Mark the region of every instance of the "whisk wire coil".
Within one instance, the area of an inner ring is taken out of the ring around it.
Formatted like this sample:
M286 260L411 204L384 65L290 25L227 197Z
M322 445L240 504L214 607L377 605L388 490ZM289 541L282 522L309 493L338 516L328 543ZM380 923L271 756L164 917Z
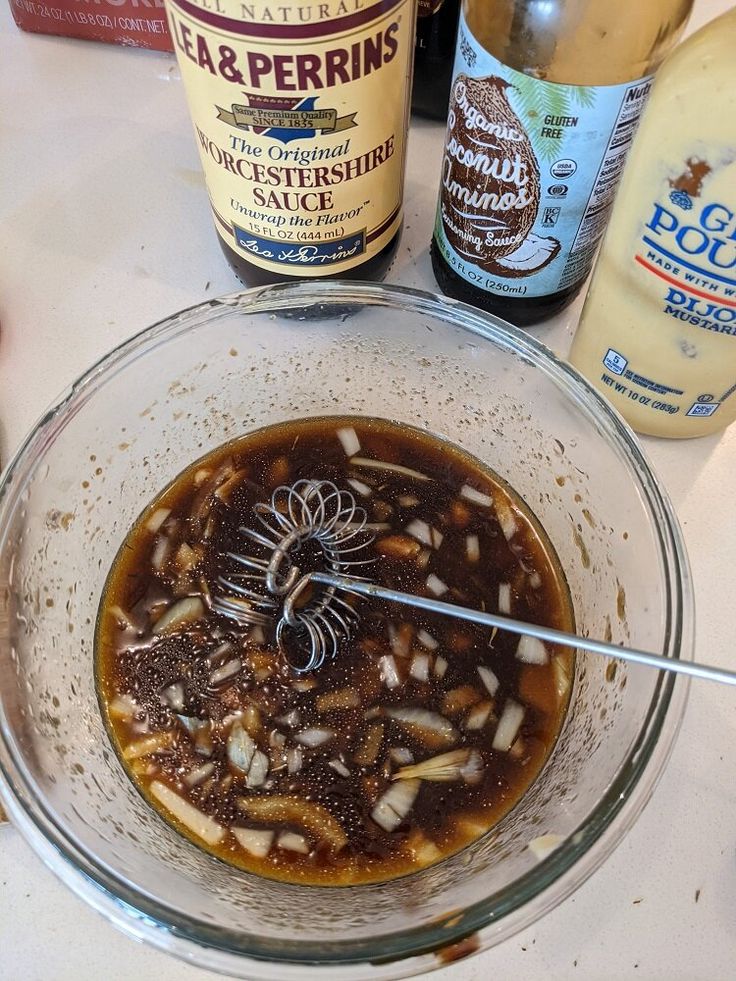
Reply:
M330 480L303 480L274 489L269 502L258 502L252 509L260 527L241 526L239 532L259 554L227 553L227 559L249 571L219 576L218 584L228 592L213 599L217 611L244 626L272 626L276 641L294 670L304 672L315 670L329 657L335 657L341 644L351 636L358 622L358 615L351 604L337 595L334 586L316 588L303 575L297 563L298 554L309 541L317 547L325 571L367 581L360 573L376 559L365 556L374 536L366 529L368 515L349 491L340 489ZM296 652L305 648L308 652L304 663L295 663Z

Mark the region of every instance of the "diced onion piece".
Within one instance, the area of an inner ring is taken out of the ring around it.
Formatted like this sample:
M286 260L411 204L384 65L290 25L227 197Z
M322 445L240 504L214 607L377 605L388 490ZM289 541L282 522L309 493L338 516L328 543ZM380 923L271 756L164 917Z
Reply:
M515 760L520 760L524 758L526 754L526 745L525 741L522 737L518 737L513 744L509 751L509 756Z
M438 748L454 744L458 737L458 732L450 721L438 713L420 707L409 707L405 708L390 708L386 710L386 715L393 719L408 730L430 748Z
M426 546L432 546L432 536L430 527L428 523L422 520L414 519L405 529L407 533Z
M315 701L315 706L318 712L322 713L335 710L352 708L357 707L361 704L360 694L354 687L347 687L336 691L327 692L317 697Z
M542 584L542 577L538 571L533 571L529 576L529 585L535 590L540 588Z
M512 538L518 529L515 515L513 510L506 497L499 493L494 500L496 515L505 538L508 541Z
M262 858L266 857L270 850L274 837L274 832L270 830L232 827L232 832L238 843L244 850L255 857Z
M537 638L526 635L522 635L519 640L516 652L516 658L526 664L541 665L548 663L549 657L547 650L543 642Z
M238 657L227 662L223 665L212 672L209 679L210 685L216 685L234 676L239 673L242 667L242 662Z
M212 651L206 656L206 661L208 665L213 666L218 663L223 663L227 656L233 649L233 644L229 641L225 641Z
M129 721L133 719L139 711L139 707L129 694L122 694L115 697L110 703L108 707L109 715L113 718L119 719L123 721Z
M452 782L462 780L471 785L482 780L483 764L482 758L478 750L465 748L455 750L401 769L393 776L393 780L418 779L433 782Z
M375 543L375 549L380 554L387 557L403 560L408 560L414 558L420 552L421 548L420 544L413 538L402 534L395 534L380 538Z
M258 646L265 644L265 634L262 626L256 625L251 630L248 636L248 641L252 644Z
M431 549L425 548L419 552L416 558L416 564L421 571L426 570L431 556Z
M406 841L406 848L409 850L416 865L423 867L433 864L441 859L442 855L440 850L434 842L417 829L415 829Z
M286 743L286 736L281 732L275 729L273 729L269 734L269 745L273 748L280 749L284 747Z
M367 729L360 745L354 755L355 762L362 766L369 766L375 762L381 747L384 736L384 727L382 723L373 723Z
M392 747L389 751L389 755L391 762L399 766L405 766L413 763L414 759L412 752L406 747Z
M553 671L555 679L556 692L559 700L563 700L567 695L569 691L571 683L571 668L568 659L563 655L558 655L553 658L552 663Z
M233 493L247 475L247 470L241 469L236 471L215 489L214 496L225 503L229 503L230 498Z
M198 487L202 485L211 475L212 471L206 468L202 468L197 470L194 476L194 484Z
M467 709L476 704L481 700L481 696L476 689L472 685L464 684L445 692L441 704L442 712L447 715L455 715Z
M446 659L440 655L436 657L433 668L433 673L437 678L442 679L447 671L448 663Z
M263 751L257 750L254 754L246 780L246 785L250 788L255 788L263 785L266 779L268 773L270 762L269 758Z
M353 478L348 478L347 482L358 494L364 497L369 497L373 492L371 487L363 482Z
M392 526L389 522L369 522L364 524L356 522L350 522L341 525L341 529L346 532L351 531L381 532L390 530Z
M268 756L256 747L255 743L251 736L245 731L240 722L235 722L232 727L227 742L227 755L232 765L246 775L246 785L250 788L261 786L265 781L268 772L269 764Z
M118 604L107 607L107 613L118 621L119 625L126 628L130 628L134 627L134 622L130 614L125 612Z
M551 833L543 835L531 840L528 844L529 849L538 861L542 861L552 853L564 840L564 836Z
M426 475L415 470L396 464L359 457L352 457L350 461L351 465L368 469L373 469L396 473L422 481L428 481L429 479Z
M177 714L177 718L182 725L190 734L193 734L201 727L209 724L204 720L179 714Z
M420 780L407 779L392 784L376 803L371 812L371 818L386 832L393 832L406 818L413 806L420 788Z
M233 766L245 773L248 772L257 748L256 743L239 722L234 722L227 740L227 755Z
M211 728L209 722L204 722L194 733L194 745L196 753L203 756L211 756L213 751L213 745Z
M306 677L302 678L297 678L291 682L291 686L295 691L304 692L314 689L317 685L317 681L312 677Z
M310 850L310 846L307 840L304 836L291 832L282 832L279 836L276 843L277 847L281 849L296 852L302 854L309 854Z
M215 764L211 762L207 762L197 767L184 776L183 781L188 787L193 787L203 782L215 771Z
M460 489L460 496L466 500L474 504L485 507L491 507L493 504L493 499L490 495L485 494L466 484Z
M158 781L152 781L149 786L150 793L183 825L195 835L209 845L214 845L220 843L225 835L225 828L212 818L206 815L172 790L165 784Z
M381 679L384 685L389 689L393 689L401 685L401 679L398 673L396 662L393 655L385 655L379 659L378 663Z
M424 653L416 653L412 660L410 668L410 675L419 682L427 682L429 678L429 655Z
M161 701L178 713L183 712L184 706L184 689L182 681L178 681L169 686L162 691L160 695Z
M425 630L421 629L417 635L417 641L428 650L433 651L437 649L440 643Z
M471 709L464 723L464 727L466 731L476 731L482 729L487 722L493 707L493 703L487 700L478 704Z
M523 721L525 712L524 707L512 699L507 699L493 739L492 748L497 751L508 752L516 739Z
M250 650L246 656L247 664L253 672L256 681L261 682L273 675L276 668L276 658L274 654L266 651Z
M510 583L500 583L499 585L498 606L499 613L507 614L511 614L511 587Z
M388 630L389 638L393 654L401 658L408 657L411 648L412 634L412 627L408 624L403 624L398 628L392 623L388 623Z
M499 680L493 671L485 665L478 665L477 668L479 675L490 695L494 696L500 684Z
M303 752L301 747L291 747L287 752L287 770L289 775L293 775L297 773L301 770L303 762Z
M358 437L353 427L346 427L338 429L336 434L347 457L352 457L361 451L361 445Z
M180 572L188 572L196 566L200 558L200 554L186 542L182 542L177 551L175 557L175 562Z
M431 535L431 540L432 546L435 550L439 549L442 543L444 537L443 533L433 527L430 529Z
M159 619L152 628L154 634L160 634L179 626L197 621L204 615L204 604L199 596L193 597L186 597L173 604Z
M426 583L427 587L432 594L438 597L445 594L448 590L448 586L432 572L427 578Z
M347 843L347 838L342 827L327 808L312 801L293 795L283 795L276 794L268 796L258 796L242 797L238 799L238 806L253 820L266 822L296 825L305 829L314 840L327 843L333 852L341 850Z
M346 779L350 777L350 771L340 759L332 759L328 764L331 768L341 776Z
M155 571L161 571L169 555L171 547L171 540L165 535L161 535L157 539L151 554L151 565Z
M250 736L254 738L261 732L263 725L259 707L251 702L248 702L244 707L241 721L243 726Z
M175 741L175 732L168 730L161 732L155 733L136 740L128 744L123 752L124 759L130 761L170 749Z
M420 502L419 498L413 495L401 495L397 497L397 502L401 508L408 508L417 506Z
M297 709L293 709L275 719L276 722L287 727L294 727L298 725L301 717L299 712Z
M478 563L480 555L479 540L477 535L473 534L466 537L466 554L469 562L474 563Z
M332 740L335 736L335 732L331 729L313 728L308 728L294 736L294 740L307 747L314 748L324 744Z
M171 513L171 509L162 507L155 510L147 520L145 524L146 529L154 534L158 532L163 524Z

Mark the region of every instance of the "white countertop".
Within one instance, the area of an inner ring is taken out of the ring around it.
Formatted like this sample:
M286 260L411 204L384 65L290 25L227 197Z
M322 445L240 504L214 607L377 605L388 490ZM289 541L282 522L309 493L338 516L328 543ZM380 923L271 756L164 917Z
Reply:
M15 28L6 5L0 0L2 127L0 149L0 456L5 461L54 396L103 353L145 326L181 308L238 287L217 246L176 64L170 55L25 34ZM646 811L612 857L574 896L526 931L487 952L433 975L439 981L476 981L493 977L535 979L731 979L736 975L736 691L696 681L675 752ZM46 870L13 828L0 828L0 976L11 981L66 981L88 979L156 981L201 981L215 977L127 939L81 902ZM736 425L725 435L687 442L644 441L648 455L674 502L689 550L696 593L698 659L736 668L731 583L736 554L736 530L731 499L736 477ZM388 281L435 290L428 258L442 127L416 121L411 130L404 237ZM580 303L534 332L560 353L567 352ZM731 5L725 0L697 0L690 30Z

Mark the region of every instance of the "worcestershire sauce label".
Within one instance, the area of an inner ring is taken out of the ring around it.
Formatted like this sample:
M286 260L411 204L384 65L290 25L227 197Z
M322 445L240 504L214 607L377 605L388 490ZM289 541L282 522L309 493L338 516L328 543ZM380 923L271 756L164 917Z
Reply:
M587 274L605 226L625 159L650 87L648 79L617 86L585 87L544 82L508 68L483 49L473 37L461 15L442 169L435 237L443 257L457 274L477 287L499 295L546 296L576 284Z
M231 0L166 0L170 28L187 95L217 230L225 242L246 260L272 272L303 277L346 272L379 252L397 232L401 221L405 145L408 126L408 80L413 46L414 12L411 0L332 0L285 5Z

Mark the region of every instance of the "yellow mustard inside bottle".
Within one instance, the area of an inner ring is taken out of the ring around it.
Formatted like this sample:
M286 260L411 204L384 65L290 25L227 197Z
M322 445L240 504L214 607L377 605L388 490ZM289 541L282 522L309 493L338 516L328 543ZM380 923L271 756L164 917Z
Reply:
M396 248L400 236L415 15L415 0L328 0L324 3L271 4L266 0L166 0L171 36L182 75L218 237L226 257L241 280L250 286L308 277L383 278Z
M736 44L736 8L705 26L673 53L660 70L629 159L571 352L570 359L639 432L666 437L700 436L721 430L736 419L736 90L733 79Z

